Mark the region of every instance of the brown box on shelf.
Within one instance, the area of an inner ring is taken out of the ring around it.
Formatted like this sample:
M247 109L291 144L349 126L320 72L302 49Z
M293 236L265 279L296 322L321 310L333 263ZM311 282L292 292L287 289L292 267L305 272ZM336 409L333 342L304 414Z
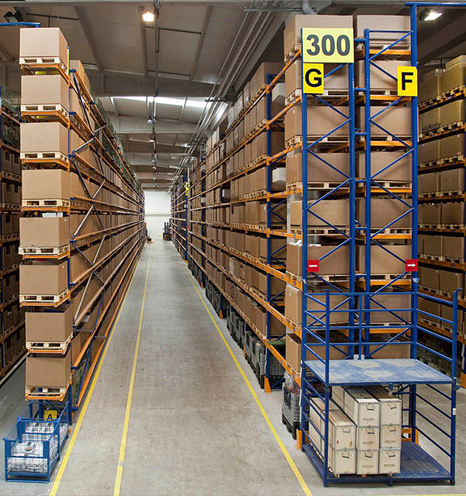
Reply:
M317 153L318 158L310 154L308 156L308 182L334 182L339 183L343 182L347 179L345 175L349 175L349 155L345 153ZM301 151L294 151L286 155L286 178L287 184L299 183L302 182L302 155ZM336 171L323 161L324 160L329 163L339 171Z
M374 120L374 122L371 127L371 136L372 138L389 136L389 134L375 125L376 123L392 134L399 137L410 136L411 134L411 108L407 106L396 106L384 111L382 111L387 107L375 106L371 106L371 117L381 112ZM365 132L365 107L358 107L356 115L356 126Z
M287 204L283 203L277 206L277 203L271 203L271 208L274 210L271 214L271 223L272 227L282 226L286 224L282 219L282 218L286 219L287 215ZM267 203L262 203L260 211L260 225L266 225L267 221Z
M465 121L465 111L464 98L447 104L439 107L439 117L441 126L448 126L448 125Z
M22 176L23 196L23 200L58 199L64 199L69 200L71 195L70 178L70 173L66 171L58 169L54 170L51 169L47 170L23 170Z
M442 74L440 83L441 89L441 93L444 93L459 87L465 84L466 65L458 64L446 68L445 72Z
M424 298L419 298L419 303L418 303L418 317L419 317L419 319L424 320L432 323L439 323L439 319L437 319L434 317L433 316L441 316L441 305L440 304L433 301ZM426 315L420 312L419 311L426 312L430 314L433 315L433 316L430 316L430 315Z
M348 138L348 124L343 125L337 129L336 128L345 122L347 119L330 107L324 105L322 106L308 106L307 111L308 126L307 131L308 136L323 136L331 133L330 137L335 137ZM301 106L297 105L290 109L285 116L285 142L293 137L302 135L302 115ZM340 110L345 116L348 108L341 107Z
M255 121L253 127L265 120L267 120L267 99L262 97L255 106ZM284 105L277 103L271 103L270 110L270 118L272 118L278 114L284 107ZM261 133L265 135L267 133ZM276 133L273 132L272 135Z
M404 203L394 199L379 199L373 198L371 201L371 229L379 229L383 228L408 211L408 209ZM356 201L356 218L363 226L366 225L365 212L365 199L358 198ZM407 214L389 227L390 229L399 228L411 228L412 224L412 214Z
M281 323L281 322L271 314L270 319L270 337L278 337L284 335L286 331L285 325ZM256 308L256 320L258 329L261 334L265 336L266 334L266 311L260 304Z
M459 288L464 288L464 274L455 272L449 270L439 269L439 289L444 292L452 294Z
M16 184L3 182L1 190L2 190L2 200L4 204L21 204L21 186Z
M275 259L285 260L287 255L287 247L286 240L280 237L272 236L271 239L271 252L276 254L273 255ZM259 257L266 260L267 256L267 238L260 237L259 242Z
M441 78L443 74L444 70L442 69L436 69L424 75L423 80L420 84L419 89L419 101L423 102L437 96L441 93Z
M301 89L302 87L301 65L300 60L297 60L288 68L285 74L285 96L288 97L297 89ZM325 78L325 90L337 90L348 91L348 65L343 65L342 67L334 72L329 76ZM324 73L326 74L336 68L336 64L325 64L324 69Z
M71 237L69 218L65 217L25 217L20 219L20 234L21 246L26 247L58 247L68 245Z
M259 271L256 271L254 283L254 287L259 291L265 295L266 295L267 291L267 275ZM273 296L285 290L286 283L275 277L271 275L271 295Z
M420 265L419 270L420 286L421 286L435 290L439 290L439 285L440 275L438 270Z
M411 246L407 245L391 245L386 247L391 253L389 253L384 249L376 244L371 247L371 275L390 275L403 274L405 271L405 260L412 258L411 253ZM365 246L356 246L357 258L357 268L358 272L363 273L365 272ZM401 261L394 257L391 252L402 260Z
M427 234L424 238L424 254L428 255L441 257L443 254L443 242L444 236L427 236Z
M411 182L412 177L411 176L411 159L410 155L401 158L406 152L381 152L373 151L371 154L371 174L376 181L398 181ZM365 152L356 152L356 174L357 178L365 178ZM390 164L394 164L381 173L377 175L378 172L384 169Z
M338 248L331 254L327 256L320 261L318 275L344 275L349 273L349 246L345 245ZM302 242L293 241L288 243L287 248L287 256L286 267L288 271L297 276L302 276L302 268ZM308 244L307 260L318 260L333 249L339 245L324 245Z
M60 105L67 111L69 110L68 103L68 96L69 88L64 78L60 75L41 75L41 77L37 77L29 75L25 75L21 77L21 105L34 107L30 110L51 111L60 109L55 106ZM44 106L43 108L34 108L39 105ZM30 111L27 107L25 111Z
M30 355L26 357L26 376L25 383L26 387L47 388L64 388L68 386L71 374L71 352L69 349L66 355L38 356Z
M441 126L441 117L440 108L435 108L423 113L419 115L419 127L420 131L424 132L433 131Z
M465 253L465 241L464 237L448 236L442 236L443 240L443 256L448 258L459 259L460 263L464 263Z
M264 155L267 155L267 133L261 133L252 141L251 158L253 160ZM284 150L285 147L284 142L284 132L273 132L271 135L271 156L272 156Z
M302 311L302 298L301 291L287 283L285 291L285 316L297 325L301 325ZM325 321L325 315L326 311L325 304L325 295L312 293L312 297L320 302L308 299L307 310L312 313L321 320ZM330 298L330 302L331 310L344 310L348 308L348 303L341 304L346 298L345 296L331 295ZM343 322L348 322L348 314L345 312L332 312L330 315L330 323ZM308 322L312 322L313 320L310 316ZM317 321L313 325L319 325Z
M424 163L433 162L439 160L441 156L441 150L440 141L444 140L434 140L429 142L418 144L418 159L419 163Z
M371 297L370 308L374 310L381 310L388 309L385 311L378 311L370 312L370 320L371 324L402 323L402 319L410 323L411 319L411 296L404 293L392 292L388 293L380 293Z
M259 67L250 82L250 95L252 99L263 85L267 84L267 74L278 74L283 67L283 62L263 62Z
M340 199L338 200L323 200L316 204L311 209L311 211L323 219L331 225L343 227L349 225L349 199ZM302 222L302 202L300 201L290 203L290 222L291 226L300 226ZM308 213L308 227L321 227L330 228L330 226L311 213Z
M439 174L440 183L438 191L445 192L461 192L465 190L465 179L464 168L459 169L453 169L441 171Z
M23 63L58 63L58 60L67 67L67 60L68 44L60 29L55 27L39 28L41 29L20 28L20 44L19 55L20 59L25 59Z
M21 151L25 153L60 153L67 157L68 155L68 130L59 122L36 122L32 123L21 123L20 128Z
M309 15L297 15L288 22L285 28L284 35L284 56L286 57L293 47L294 48L297 44L301 44L301 28L353 28L353 16L341 16L319 15L318 17Z
M380 46L388 45L398 40L402 35L399 31L410 32L410 16L386 15L356 15L354 19L355 27L355 38L364 38L364 32L366 28L376 32L371 34L370 39L371 45ZM410 36L393 46L394 50L400 49L403 45L405 46L409 44Z
M442 138L441 140L435 140L439 143L440 149L440 154L439 156L441 159L445 158L456 157L460 156L459 159L465 155L465 136L463 132L458 134Z
M397 91L398 66L410 66L410 61L390 60L385 61L381 60L377 60L376 67L371 64L370 67L370 82L371 90L377 89L378 90L390 90ZM364 88L365 84L364 71L364 60L357 60L355 66L355 86L358 88ZM389 74L395 78L394 79L387 74Z
M21 265L20 270L20 295L58 295L65 291L68 287L67 262L55 263L51 261L38 261L33 264L25 265Z
M442 204L441 205L441 224L446 225L456 225L463 226L465 223L465 207L463 202L447 202Z
M442 205L437 203L436 204L426 203L420 203L419 206L419 216L418 220L420 225L437 225L441 224L442 209Z
M86 73L83 65L80 60L70 60L70 70L75 70L77 74L80 78L83 83L88 90L90 89L90 84L89 79Z
M433 173L425 174L421 174L418 176L419 194L428 193L434 193L440 190L440 176L438 172Z
M26 312L26 340L29 342L65 342L73 332L73 322L74 310L73 305L68 305L64 312L53 311L55 312Z

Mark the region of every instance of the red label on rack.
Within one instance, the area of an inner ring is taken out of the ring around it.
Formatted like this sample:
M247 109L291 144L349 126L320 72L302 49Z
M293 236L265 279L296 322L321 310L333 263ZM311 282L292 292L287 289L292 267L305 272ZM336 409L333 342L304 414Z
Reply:
M405 270L408 272L414 272L418 271L418 260L416 259L407 259L406 262L406 266Z
M308 260L307 265L307 272L309 272L318 273L320 264L318 259L316 260Z

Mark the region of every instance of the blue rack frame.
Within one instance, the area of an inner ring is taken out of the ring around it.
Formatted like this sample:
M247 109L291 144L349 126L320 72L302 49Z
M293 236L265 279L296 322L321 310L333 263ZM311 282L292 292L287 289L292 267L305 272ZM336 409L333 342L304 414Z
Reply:
M347 181L352 206L355 197L350 195L355 185L354 160L356 135L365 138L365 226L355 226L354 209L350 215L347 242L354 250L356 233L364 232L365 254L364 291L356 292L354 258L350 255L350 283L343 302L332 308L331 297L341 295L342 291L325 290L325 303L321 312L312 313L307 310L308 300L315 300L307 288L307 248L302 249L302 318L303 326L302 351L301 446L322 477L325 486L331 483L360 482L387 482L391 485L395 481L446 481L455 484L456 399L457 381L456 372L458 317L458 290L451 302L419 294L417 271L411 274L411 290L403 293L411 299L410 308L395 308L378 304L376 309L371 304L372 298L393 285L408 273L400 274L376 291L372 291L371 274L371 246L375 244L402 261L399 257L375 239L382 229L372 234L370 213L372 190L374 186L406 206L408 211L383 228L388 228L403 217L412 214L412 234L411 257L417 260L417 219L418 213L417 158L417 97L411 97L411 144L373 122L376 117L401 102L401 98L395 99L381 111L371 116L370 66L380 69L374 61L401 41L411 39L411 66L417 66L417 6L466 6L461 4L410 3L410 32L398 32L400 39L380 50L370 50L370 30L366 29L364 39L354 41L364 44L365 87L354 89L354 64L349 64L348 111L345 122L309 145L307 139L307 96L303 94L302 130L303 140L302 168L303 202L302 228L303 247L307 247L308 234L308 216L313 206L331 193L339 189L341 185L308 206L307 186L308 182L308 155L317 144L345 124L349 124L348 149L351 174ZM403 426L410 440L401 444L401 474L368 476L350 475L334 476L328 468L329 406L332 385L359 386L376 384L388 386L396 395L407 398L408 407L403 409L405 420ZM411 155L412 198L411 204L379 183L371 171L371 130L373 126L383 130L407 150L402 157L385 167L385 171L406 156ZM431 315L418 309L419 297L453 308L453 320L435 317L452 327L452 337L439 337L452 346L452 357L447 357L418 342L418 334L439 335L417 323L419 315ZM448 361L451 367L451 375L443 374L417 360L420 347ZM365 99L365 131L356 131L354 127L354 90L363 92ZM375 354L391 346L409 346L409 359L376 359ZM418 442L418 434L449 458L447 469L421 448ZM449 432L435 424L418 406L418 400L448 419L450 426ZM449 402L448 412L443 410L419 393L418 387L423 384ZM371 315L388 310L397 317L397 324L381 326L371 324ZM308 422L315 427L323 442L323 452L318 448L307 432ZM370 331L383 328L392 337L386 341L370 341ZM425 431L422 421L434 427L447 440L438 441ZM347 331L348 341L336 343L331 341L331 331ZM311 407L324 422L324 433L312 422L309 413ZM326 405L322 416L311 403L312 397L320 398ZM334 325L330 319L342 313L348 317L348 325ZM330 360L330 351L342 354L341 360ZM441 383L451 389L448 394L438 388ZM368 376L362 368L370 365L372 373ZM319 97L314 96L323 104L333 107ZM307 343L309 337L313 338L312 349ZM387 296L400 294L385 292ZM349 303L347 308L342 307L343 303ZM402 318L408 312L409 319ZM306 359L311 354L314 360Z

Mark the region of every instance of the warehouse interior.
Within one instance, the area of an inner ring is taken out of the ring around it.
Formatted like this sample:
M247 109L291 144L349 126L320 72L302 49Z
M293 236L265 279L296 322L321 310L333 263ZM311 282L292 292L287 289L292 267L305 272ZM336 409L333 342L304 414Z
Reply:
M9 0L0 4L0 145L1 205L0 454L4 467L0 483L0 495L268 495L466 495L466 393L465 205L466 127L466 3L329 0L220 0L138 2L130 0ZM313 70L323 78L314 88Z

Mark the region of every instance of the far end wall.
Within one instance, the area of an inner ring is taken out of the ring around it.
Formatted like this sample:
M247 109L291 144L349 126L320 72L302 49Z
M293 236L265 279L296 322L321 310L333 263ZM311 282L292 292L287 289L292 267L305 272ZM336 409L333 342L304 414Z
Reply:
M149 191L145 190L145 219L147 223L148 235L154 239L162 238L163 227L164 223L169 221L170 217L170 195L168 192L158 191Z

